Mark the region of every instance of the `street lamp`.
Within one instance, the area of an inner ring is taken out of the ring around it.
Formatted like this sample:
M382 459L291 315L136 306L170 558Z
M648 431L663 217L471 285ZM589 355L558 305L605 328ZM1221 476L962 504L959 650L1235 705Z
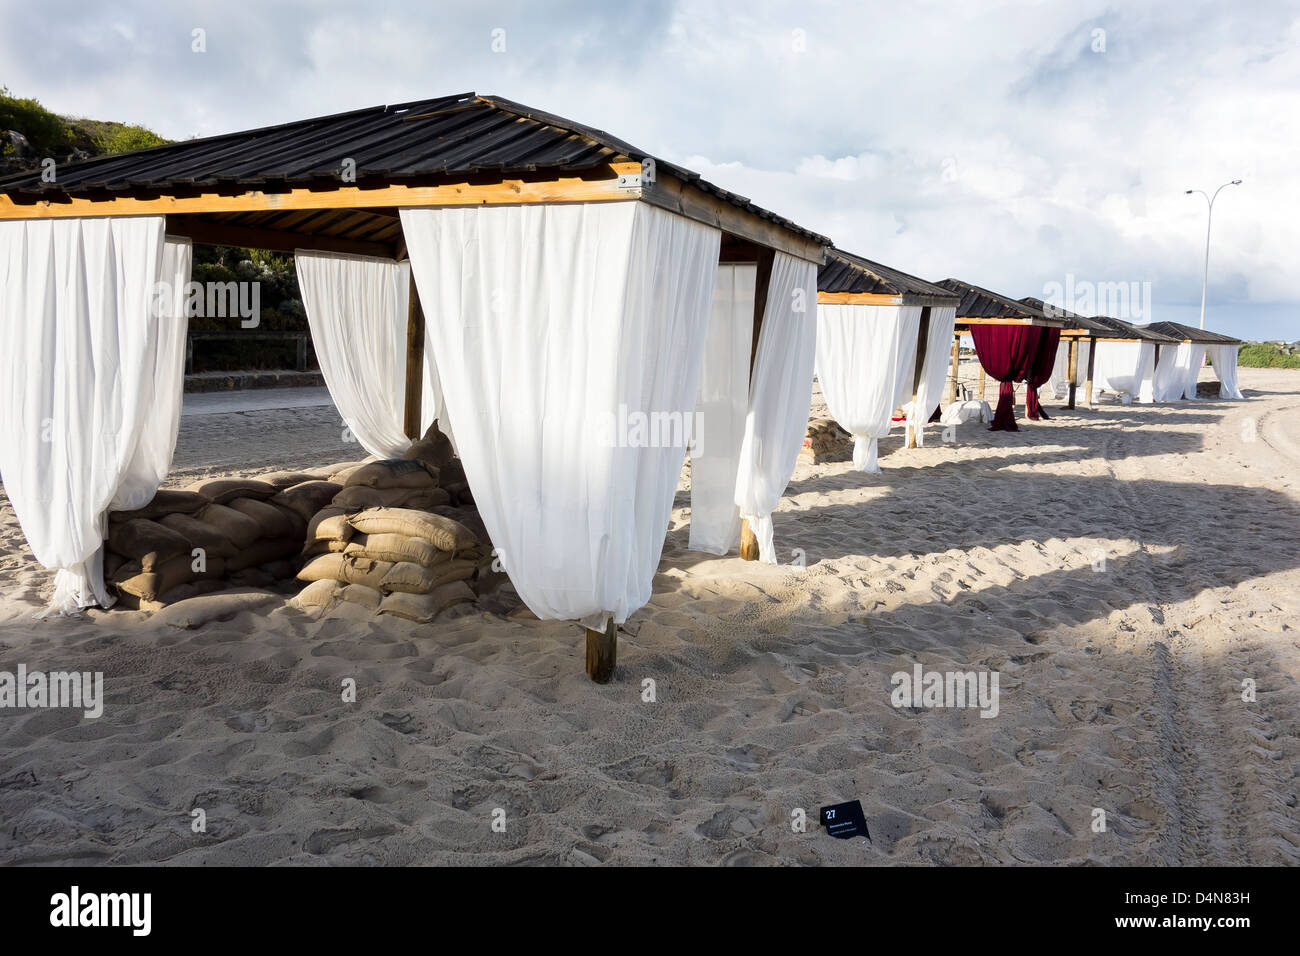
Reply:
M1202 190L1187 189L1185 194L1200 192L1207 200L1208 205L1205 262L1200 319L1200 328L1204 331L1205 323L1206 296L1208 281L1208 265L1210 241L1210 229L1212 218L1212 211L1213 203L1219 192L1228 185L1238 185L1243 182L1238 179L1222 185L1210 196Z

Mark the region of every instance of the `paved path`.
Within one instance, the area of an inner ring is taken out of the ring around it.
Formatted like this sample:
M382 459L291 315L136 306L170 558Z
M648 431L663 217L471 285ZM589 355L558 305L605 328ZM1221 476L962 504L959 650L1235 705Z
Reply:
M252 411L331 406L332 402L327 387L302 387L300 388L260 389L185 394L181 416L228 414Z

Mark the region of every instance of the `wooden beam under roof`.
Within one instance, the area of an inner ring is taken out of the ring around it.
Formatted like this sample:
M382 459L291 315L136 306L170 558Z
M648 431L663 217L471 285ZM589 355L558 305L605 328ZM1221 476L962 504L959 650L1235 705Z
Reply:
M190 238L194 242L202 244L231 246L291 253L300 248L385 258L396 258L396 242L387 243L288 231L233 225L195 215L173 215L166 218L166 232L170 235Z

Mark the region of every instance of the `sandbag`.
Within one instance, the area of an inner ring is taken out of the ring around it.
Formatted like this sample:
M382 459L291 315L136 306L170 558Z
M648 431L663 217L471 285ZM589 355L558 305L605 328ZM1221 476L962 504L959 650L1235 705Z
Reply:
M450 500L459 506L474 505L474 500L470 488L467 482L456 482L443 486L450 498Z
M339 484L340 486L344 485L352 473L364 466L365 462L357 462L344 466L327 476L327 480Z
M300 565L299 561L287 557L263 563L259 568L277 581L293 578Z
M130 560L126 557L115 553L105 548L103 554L103 574L106 581L112 579L115 573L119 568Z
M295 512L307 522L342 490L342 486L333 482L314 480L293 486L280 492L273 497L272 502L290 509Z
M409 488L376 488L368 486L351 486L345 488L331 500L333 505L354 510L379 507L394 508L402 507L414 509L427 509L450 501L450 496L442 488L432 487L415 489Z
M450 559L450 553L438 549L429 541L423 538L394 534L377 534L369 535L357 533L344 549L344 554L394 562L409 562L426 567L433 567Z
M440 469L454 457L455 453L449 438L441 432L435 419L420 440L414 442L401 456L402 458L419 460Z
M232 572L276 561L299 553L301 545L300 539L292 537L262 538L250 546L241 550L226 562L227 569Z
M341 588L337 595L340 600L365 607L373 611L377 611L381 604L384 596L380 591L372 587L358 583L351 583Z
M280 601L279 595L262 591L229 591L224 593L193 597L188 597L184 600L170 605L155 618L156 622L182 629L194 629L213 622L230 620L239 614Z
M248 498L234 498L226 505L257 522L261 538L281 538L293 535L295 525L280 508L266 502Z
M249 566L229 573L228 577L232 585L242 588L263 589L270 587L274 582L273 577L262 568L257 566Z
M201 578L218 579L224 575L224 559L215 556L206 560L206 571L199 573L194 571L191 558L187 555L181 555L155 565L154 570L131 574L129 570L140 567L134 562L125 565L118 571L113 583L118 590L135 596L146 601L163 600L171 589Z
M394 566L394 562L378 561L372 559L343 556L342 579L351 584L362 584L377 590L382 589L382 583Z
M154 520L140 518L118 523L110 523L107 547L112 551L131 559L143 561L147 555L155 555L149 564L160 563L178 555L189 555L192 547L188 539L176 531ZM143 570L152 570L151 566L145 566Z
M277 493L275 487L263 481L245 478L220 478L200 480L190 485L187 490L198 493L212 503L224 504L236 498L252 498L266 501Z
M173 514L160 519L159 523L183 536L191 546L191 552L195 549L202 549L207 555L217 555L229 558L239 550L234 543L218 527L187 514Z
M271 485L279 491L305 482L328 477L328 472L322 476L313 471L286 471L282 470L258 476L257 479Z
M318 511L308 523L304 538L309 542L320 540L334 540L347 541L355 532L348 519L354 512L342 507L329 506Z
M236 549L243 549L253 544L262 535L257 522L245 515L225 505L217 504L209 504L198 515L199 520L215 528L233 543Z
M323 580L344 581L344 567L345 557L340 553L332 553L318 556L306 563L296 576L298 580L309 582Z
M453 457L439 469L439 484L444 487L455 484L468 482L460 459Z
M417 459L389 459L377 461L364 465L350 473L345 483L345 487L365 486L382 489L397 488L429 488L437 485L438 474L437 469Z
M346 549L349 542L339 539L321 539L313 541L309 541L302 551L300 556L307 558L330 553L343 553Z
M350 520L351 525L358 531L368 534L399 534L425 538L441 550L450 551L477 549L479 545L477 537L460 523L444 516L428 512L401 508L377 508L354 515Z
M110 521L128 521L136 518L157 519L174 514L192 514L198 511L208 503L208 499L194 491L174 490L163 490L159 489L152 500L140 508L129 511L110 512Z
M419 623L427 623L432 621L442 612L455 605L475 601L475 594L463 581L455 581L441 586L426 594L415 594L400 592L395 592L384 598L378 609L380 614L388 614Z
M266 503L284 516L289 523L289 532L288 536L297 538L301 543L305 538L306 530L308 523L297 511L272 501Z
M292 601L296 606L303 609L322 608L328 608L334 604L342 587L336 580L326 578L314 581L302 589Z
M475 573L477 566L475 561L453 560L433 568L429 568L409 562L395 563L381 581L381 589L387 592L427 593L446 583L468 579Z

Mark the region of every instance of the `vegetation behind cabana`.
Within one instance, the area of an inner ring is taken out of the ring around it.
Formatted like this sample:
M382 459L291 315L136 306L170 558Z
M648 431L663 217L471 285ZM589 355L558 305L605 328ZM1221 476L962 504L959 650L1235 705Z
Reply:
M0 86L0 172L14 172L37 167L43 157L52 157L60 163L137 150L172 142L142 126L94 119L65 117L47 110L35 99L18 97ZM307 331L307 325L292 256L244 248L195 245L192 280L198 283L259 281L261 309L259 331ZM194 371L268 370L294 368L296 345L292 340L279 341L234 339L199 343L195 350ZM239 330L239 318L192 317L189 328L200 331ZM316 367L314 352L309 346L308 367ZM21 141L7 134L11 130L21 135Z
M1240 347L1237 364L1241 367L1264 368L1280 368L1295 369L1300 368L1300 343L1290 343L1268 342L1264 343L1246 343Z

